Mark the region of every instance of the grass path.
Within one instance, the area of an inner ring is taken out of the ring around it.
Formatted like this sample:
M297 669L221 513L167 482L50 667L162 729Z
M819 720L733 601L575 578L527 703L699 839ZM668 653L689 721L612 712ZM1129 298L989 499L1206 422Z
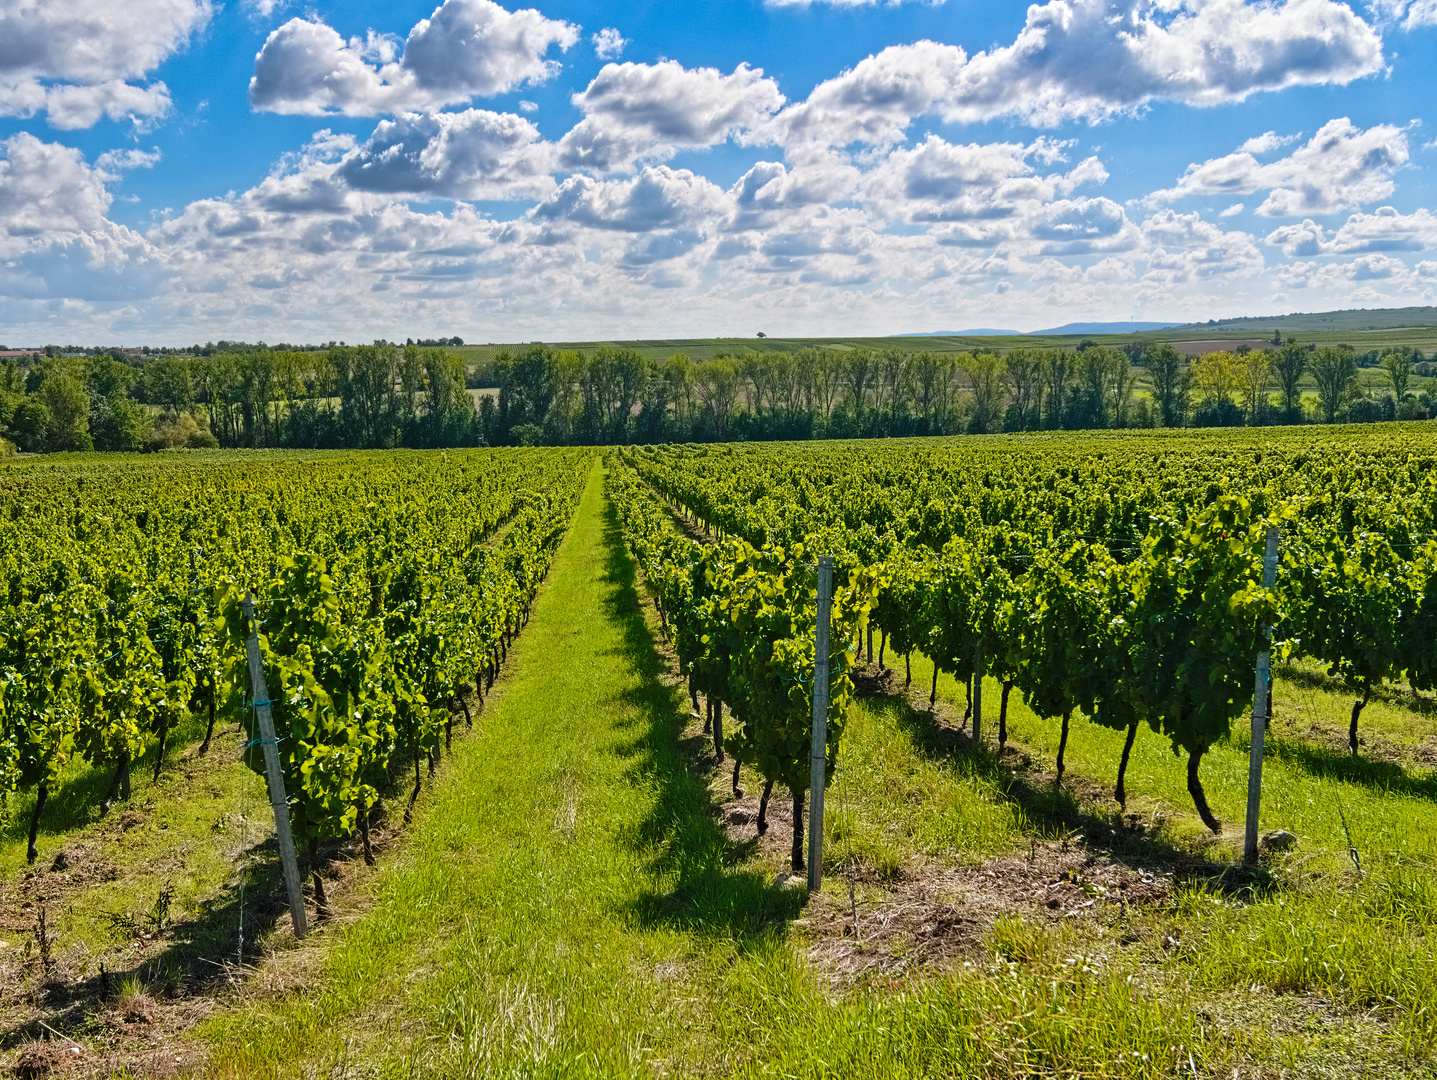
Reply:
M1000 926L1007 945L990 940L990 950L1020 957L918 978L881 978L835 993L806 957L802 890L777 885L763 853L733 843L721 827L707 777L694 768L697 738L686 732L687 706L665 672L596 470L512 661L505 691L479 719L426 798L403 849L375 880L371 907L355 921L326 928L291 960L291 992L261 998L213 1019L202 1030L214 1075L243 1077L696 1076L873 1077L1067 1075L1142 1078L1175 1075L1195 1062L1200 1075L1233 1075L1234 1067L1280 1050L1267 1032L1223 1030L1204 1010L1201 990L1176 977L1149 991L1121 952L1076 964L1073 951L1091 946L1066 932ZM999 847L1017 824L966 778L928 766L926 783L955 806L972 799L985 804L970 832ZM891 759L907 736L875 712L867 729L893 750L858 749L874 776L906 766Z
M380 878L372 911L356 925L338 932L317 993L261 1005L221 1021L211 1033L217 1071L242 1075L284 1075L302 1058L319 1074L348 1060L408 1074L457 1075L515 1072L561 1075L576 1069L614 1075L643 1071L661 1047L689 1041L700 1058L709 1052L686 1034L699 1010L672 986L692 962L692 932L746 938L794 907L793 895L766 889L757 875L726 876L721 872L722 836L703 813L707 795L677 757L678 712L674 695L657 680L657 658L639 611L632 566L616 547L595 475L512 658L505 694L459 751L419 817L402 857Z

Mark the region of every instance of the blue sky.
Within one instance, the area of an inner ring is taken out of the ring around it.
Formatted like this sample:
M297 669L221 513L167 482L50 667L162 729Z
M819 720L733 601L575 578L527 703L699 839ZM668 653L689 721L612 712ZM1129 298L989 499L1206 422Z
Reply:
M781 334L875 334L985 326L1030 329L1073 320L1173 319L1437 303L1437 115L1437 0L1050 0L1045 4L787 2L547 3L531 8L479 0L304 5L277 0L72 0L64 6L0 0L0 164L0 342L182 343L221 338L303 341L458 335L477 341Z

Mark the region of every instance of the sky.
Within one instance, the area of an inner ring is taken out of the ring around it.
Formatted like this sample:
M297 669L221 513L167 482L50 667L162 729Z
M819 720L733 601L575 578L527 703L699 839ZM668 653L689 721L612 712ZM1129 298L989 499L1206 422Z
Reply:
M297 343L462 336L467 342L741 336L879 335L988 327L1027 331L1074 321L1189 321L1339 308L1437 305L1437 0L1051 0L1029 6L992 0L629 0L552 0L534 8L477 0L306 3L287 0L0 0L0 344L181 345L220 339Z

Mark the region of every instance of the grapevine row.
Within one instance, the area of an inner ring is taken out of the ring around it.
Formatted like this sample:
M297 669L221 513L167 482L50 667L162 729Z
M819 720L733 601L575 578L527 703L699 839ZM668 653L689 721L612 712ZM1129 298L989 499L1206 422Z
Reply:
M803 807L811 776L812 681L814 673L816 573L803 546L759 550L738 539L707 546L678 534L666 512L628 469L617 465L609 470L605 492L617 511L625 541L636 558L654 595L665 631L674 643L696 711L700 692L707 701L708 727L720 763L729 755L734 759L733 787L737 794L741 767L747 764L764 780L758 820L760 834L767 829L766 810L775 785L788 789L793 804L792 868L803 870ZM836 581L831 612L826 773L832 777L853 687L850 671L857 662L857 644L875 597L877 578L859 570ZM723 710L727 706L733 725L725 733Z
M264 771L245 659L244 598L251 593L294 833L314 853L322 840L359 831L370 855L367 827L381 782L406 754L413 757L417 795L422 763L450 738L451 708L471 686L483 699L570 519L588 472L586 453L519 452L453 455L442 462L362 456L254 465L252 458L206 467L146 467L116 476L72 470L7 472L0 500L7 592L0 600L0 792L9 803L22 791L35 790L27 853L33 862L37 827L50 791L73 756L114 773L101 812L117 794L128 798L130 765L153 747L158 779L168 735L186 714L208 712L207 751L217 717L240 721L247 733L246 763Z
M1016 687L1036 714L1059 723L1059 776L1073 712L1127 733L1114 795L1125 800L1124 772L1134 739L1144 723L1187 756L1188 787L1201 818L1217 831L1198 776L1200 760L1251 702L1253 659L1270 628L1280 655L1316 657L1356 690L1350 738L1355 753L1360 709L1382 679L1405 676L1416 688L1430 688L1437 673L1437 549L1429 530L1437 493L1426 445L1393 438L1391 446L1266 442L1176 438L1112 453L1122 439L1072 441L1052 447L926 443L830 447L679 448L631 453L626 459L652 490L707 529L763 548L800 542L813 551L834 552L842 571L872 573L879 583L871 625L901 655L920 650L939 668L966 682L990 675L1003 683L998 738L1005 739L1008 696ZM1282 526L1284 558L1276 589L1260 586L1264 535L1269 525Z

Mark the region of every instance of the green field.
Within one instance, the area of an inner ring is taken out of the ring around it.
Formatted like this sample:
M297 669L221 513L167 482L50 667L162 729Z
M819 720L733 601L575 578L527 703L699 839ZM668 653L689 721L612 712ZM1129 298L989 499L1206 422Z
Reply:
M766 351L791 351L813 347L845 350L859 348L946 352L988 351L1002 354L1014 348L1073 348L1085 340L1116 347L1137 343L1172 343L1187 351L1213 351L1245 345L1260 349L1270 342L1275 332L1307 343L1352 345L1359 353L1401 346L1420 348L1429 358L1437 344L1437 307L1351 311L1221 320L1141 333L995 336L801 337L753 337L592 341L545 341L540 344L556 349L590 350L601 345L636 349L645 359L662 360L680 352L697 361L723 355L739 356ZM456 350L474 362L490 360L501 351L518 352L536 342L498 342L482 344L472 342Z

